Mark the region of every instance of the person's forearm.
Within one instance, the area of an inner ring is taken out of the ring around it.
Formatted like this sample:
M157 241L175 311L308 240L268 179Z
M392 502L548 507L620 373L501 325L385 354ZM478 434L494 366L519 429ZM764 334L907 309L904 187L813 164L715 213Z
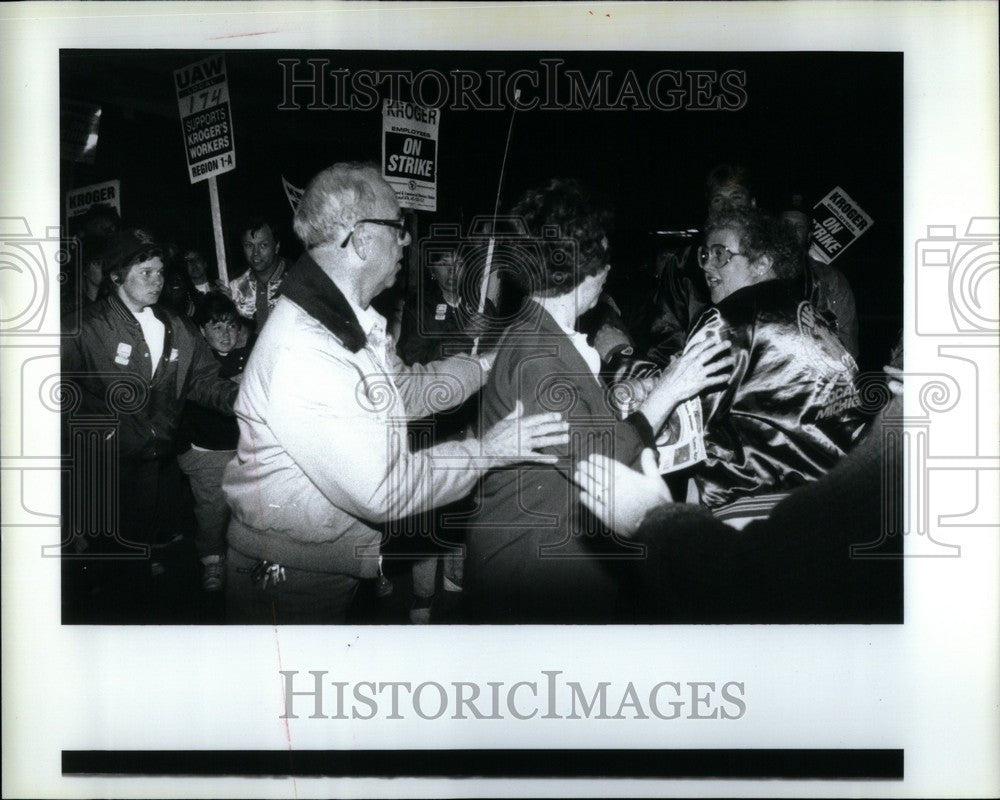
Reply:
M416 364L406 367L399 360L394 378L404 402L408 415L418 418L453 408L461 404L481 388L488 373L482 360L475 356L460 355L424 364Z
M647 420L654 435L658 434L666 422L676 409L679 404L670 392L660 389L656 389L647 396L638 413L642 414Z

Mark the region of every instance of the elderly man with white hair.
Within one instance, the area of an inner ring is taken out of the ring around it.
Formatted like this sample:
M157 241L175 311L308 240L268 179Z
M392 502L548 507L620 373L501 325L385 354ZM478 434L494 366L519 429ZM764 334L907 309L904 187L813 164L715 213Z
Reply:
M233 512L229 533L227 615L231 623L342 623L360 580L378 575L381 524L462 498L486 470L523 461L552 463L555 459L537 450L567 441L567 424L553 413L524 417L519 408L476 440L450 442L412 453L408 448L405 422L461 403L482 386L492 359L462 355L423 365L405 366L396 355L383 318L370 305L372 299L395 281L409 237L395 194L373 165L340 163L320 172L309 184L296 213L293 227L306 251L290 273L247 366L235 407L241 431L237 456L228 466L223 485Z

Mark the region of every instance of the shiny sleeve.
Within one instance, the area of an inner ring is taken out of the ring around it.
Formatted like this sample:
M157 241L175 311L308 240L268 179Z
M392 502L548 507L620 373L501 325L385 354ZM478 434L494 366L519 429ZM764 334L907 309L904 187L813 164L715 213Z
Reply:
M688 337L688 344L706 336L727 339L731 342L731 354L736 362L729 381L725 386L702 395L702 413L706 426L711 420L724 417L731 408L734 399L749 370L754 339L752 325L731 325L717 309L713 307L703 313Z

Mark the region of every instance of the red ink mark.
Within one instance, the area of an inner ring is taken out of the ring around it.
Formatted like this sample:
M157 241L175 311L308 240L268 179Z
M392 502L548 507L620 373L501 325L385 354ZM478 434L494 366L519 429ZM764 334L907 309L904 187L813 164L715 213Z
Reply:
M286 739L288 746L289 772L292 780L293 795L297 798L297 786L295 780L295 773L293 767L294 752L292 747L289 722L287 717L282 720L284 726ZM272 619L274 630L276 650L279 669L279 675L283 667L281 658L276 615L276 604L272 599ZM284 704L285 698L284 693L282 693L282 705Z
M228 34L219 36L209 37L212 41L213 40L248 37L251 36L256 36L272 34L278 32L275 30L270 30L268 31L233 34Z

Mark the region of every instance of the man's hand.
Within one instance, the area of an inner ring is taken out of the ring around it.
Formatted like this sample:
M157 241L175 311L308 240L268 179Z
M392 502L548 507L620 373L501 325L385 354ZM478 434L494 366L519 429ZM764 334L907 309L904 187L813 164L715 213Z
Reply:
M524 462L555 464L559 461L557 456L537 452L543 448L568 444L569 425L557 411L523 417L523 403L519 400L514 411L496 424L481 439L482 452L502 465Z
M580 461L573 478L582 488L580 500L605 526L626 537L633 536L650 510L673 500L658 470L652 450L645 449L641 457L641 473L603 455L591 454L587 461Z

